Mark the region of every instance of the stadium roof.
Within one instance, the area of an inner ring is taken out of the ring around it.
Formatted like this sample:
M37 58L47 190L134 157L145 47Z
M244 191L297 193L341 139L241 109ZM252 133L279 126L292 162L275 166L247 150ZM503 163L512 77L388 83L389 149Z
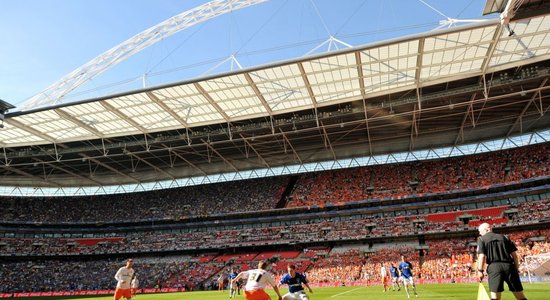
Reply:
M496 20L470 26L445 30L408 38L287 62L211 77L94 100L7 116L7 125L0 137L0 146L11 147L58 143L149 133L245 120L341 103L428 86L461 78L476 76L523 65L527 62L546 60L550 57L550 16L541 16L510 24L513 35Z
M550 16L545 5L541 15L513 19L508 25L492 20L319 55L105 97L31 111L6 114L5 128L0 129L0 144L4 149L4 162L0 171L2 184L49 186L84 184L99 185L123 182L138 182L267 166L282 165L291 162L302 162L447 145L493 137L505 136L528 129L548 128L548 86L550 50ZM248 130L252 123L257 128Z

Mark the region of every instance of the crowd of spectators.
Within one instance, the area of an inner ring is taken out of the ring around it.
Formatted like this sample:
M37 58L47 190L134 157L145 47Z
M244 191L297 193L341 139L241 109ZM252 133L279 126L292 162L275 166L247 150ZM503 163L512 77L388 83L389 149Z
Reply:
M280 200L288 182L288 177L275 177L250 180L246 180L246 184L240 181L212 184L147 192L80 197L48 197L40 198L0 197L0 219L6 221L41 222L47 223L118 222L128 222L144 220L160 220L169 219L178 220L183 217L228 213L242 211L253 211L273 209Z
M510 234L509 237L516 245L521 245L521 247L518 247L518 255L521 261L525 261L526 257L539 255L545 253L550 253L550 229L546 229L544 230L535 230L519 232ZM525 273L528 271L524 268L520 268L521 272Z
M458 279L471 279L476 277L474 271L476 256L476 247L475 238L456 238L443 240L428 240L425 247L416 248L405 245L391 245L373 252L363 250L359 248L352 248L344 252L332 253L315 261L307 272L309 281L315 284L331 283L333 285L368 284L377 284L381 283L380 268L383 263L387 270L391 265L398 266L402 255L413 265L413 274L417 279L434 280L446 280L452 282ZM544 253L550 253L550 230L534 230L511 235L517 246L521 264L520 271L526 273L524 257ZM536 241L532 240L536 236Z
M325 258L321 258L316 262L314 263L314 267L307 271L307 276L311 283L326 283L331 282L342 283L360 280L362 276L362 268L365 259L364 254L360 251L352 248L351 250L341 253L332 254Z
M481 188L495 184L514 182L531 178L550 175L550 142L537 145L502 151L452 158L407 163L389 164L305 174L301 176L288 197L287 207L317 206L373 199L392 199L429 193L439 193L466 189ZM49 223L75 223L128 222L150 220L178 220L186 217L274 209L280 201L288 186L289 178L284 176L161 190L147 192L79 197L0 197L0 219L5 221Z
M44 260L17 262L0 262L0 293L29 292L38 291L42 292L57 291L104 290L112 290L116 286L115 273L124 263L124 259L100 259L76 260ZM216 262L200 263L197 256L176 256L170 257L134 258L134 269L139 280L141 288L161 288L168 287L192 289L218 272L225 267L223 263Z
M508 213L506 218L502 215L508 206L422 215L415 215L395 217L383 217L376 215L365 216L361 218L349 217L342 217L338 219L315 219L304 222L290 223L283 223L273 226L243 228L239 225L212 231L192 231L180 233L171 232L137 231L126 233L118 233L118 237L73 239L65 238L0 238L0 255L61 255L127 253L198 249L216 249L229 246L235 247L293 243L347 240L359 240L369 237L390 236L395 237L449 231L460 231L466 229L474 229L481 222L492 222L496 220L505 220L512 225L520 220L524 223L538 223L540 219L548 215L550 208L550 199L526 202L516 206L516 212L512 214ZM459 217L466 214L473 218L467 225ZM448 215L454 218L441 218L442 215Z
M438 193L476 188L482 188L496 184L515 182L531 178L550 175L550 143L507 150L460 157L407 163L388 164L348 169L304 174L299 180L291 196L288 207L293 207L334 204L372 199L393 199L430 193Z
M472 274L472 267L475 260L476 250L475 238L464 238L462 239L427 241L429 248L425 251L424 262L421 269L421 276L426 279L444 279L467 278L472 278L474 274Z

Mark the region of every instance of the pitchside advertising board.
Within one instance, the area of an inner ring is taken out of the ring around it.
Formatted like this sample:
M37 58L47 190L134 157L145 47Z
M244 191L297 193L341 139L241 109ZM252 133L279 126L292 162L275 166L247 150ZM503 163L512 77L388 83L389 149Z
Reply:
M115 290L95 290L93 291L71 291L49 292L35 292L9 293L0 293L0 298L10 298L33 297L56 296L71 296L94 295L105 295L114 294ZM178 292L182 292L186 290L183 288L164 288L162 289L140 289L139 291L142 293L161 293Z

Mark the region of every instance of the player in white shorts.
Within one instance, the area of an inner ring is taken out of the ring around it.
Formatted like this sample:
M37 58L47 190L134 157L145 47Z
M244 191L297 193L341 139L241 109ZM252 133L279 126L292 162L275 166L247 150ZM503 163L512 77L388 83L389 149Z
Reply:
M264 291L267 285L268 284L272 286L275 292L278 296L278 300L282 300L282 297L276 284L270 272L266 271L268 264L266 261L260 261L258 264L258 269L249 270L244 272L239 273L236 278L232 280L232 284L236 284L238 280L245 277L247 278L247 282L244 289L244 292L246 300L271 300L270 296Z

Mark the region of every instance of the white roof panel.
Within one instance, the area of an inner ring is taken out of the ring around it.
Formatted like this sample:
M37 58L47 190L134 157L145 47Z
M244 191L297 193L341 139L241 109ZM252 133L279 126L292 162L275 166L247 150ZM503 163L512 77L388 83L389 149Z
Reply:
M408 85L415 82L415 74L418 57L419 40L413 40L411 41L401 42L396 44L367 49L360 52L364 84L366 93L379 92L390 89L395 87Z
M49 142L38 136L30 133L24 130L18 128L12 125L7 121L4 128L2 129L2 133L1 137L2 141L1 143L7 146L11 144L44 144ZM6 143L7 140L10 143Z
M131 134L136 132L136 128L135 128L130 124L127 122L120 119L116 119L113 121L103 122L103 123L96 125L97 129L105 133L106 136L112 136L118 132L122 131L123 129L126 134Z
M226 121L217 113L211 113L209 114L198 114L192 115L188 118L188 122L190 123L207 124L210 122L221 123Z
M361 95L360 86L360 80L357 67L357 63L354 53L349 53L345 55L324 58L303 63L304 69L312 90L315 100L319 103L328 102L340 98L347 98Z
M304 80L297 64L291 64L272 68L255 71L250 73L250 75L255 84L269 106L274 112L285 110L298 104L301 106L309 104L312 105Z

